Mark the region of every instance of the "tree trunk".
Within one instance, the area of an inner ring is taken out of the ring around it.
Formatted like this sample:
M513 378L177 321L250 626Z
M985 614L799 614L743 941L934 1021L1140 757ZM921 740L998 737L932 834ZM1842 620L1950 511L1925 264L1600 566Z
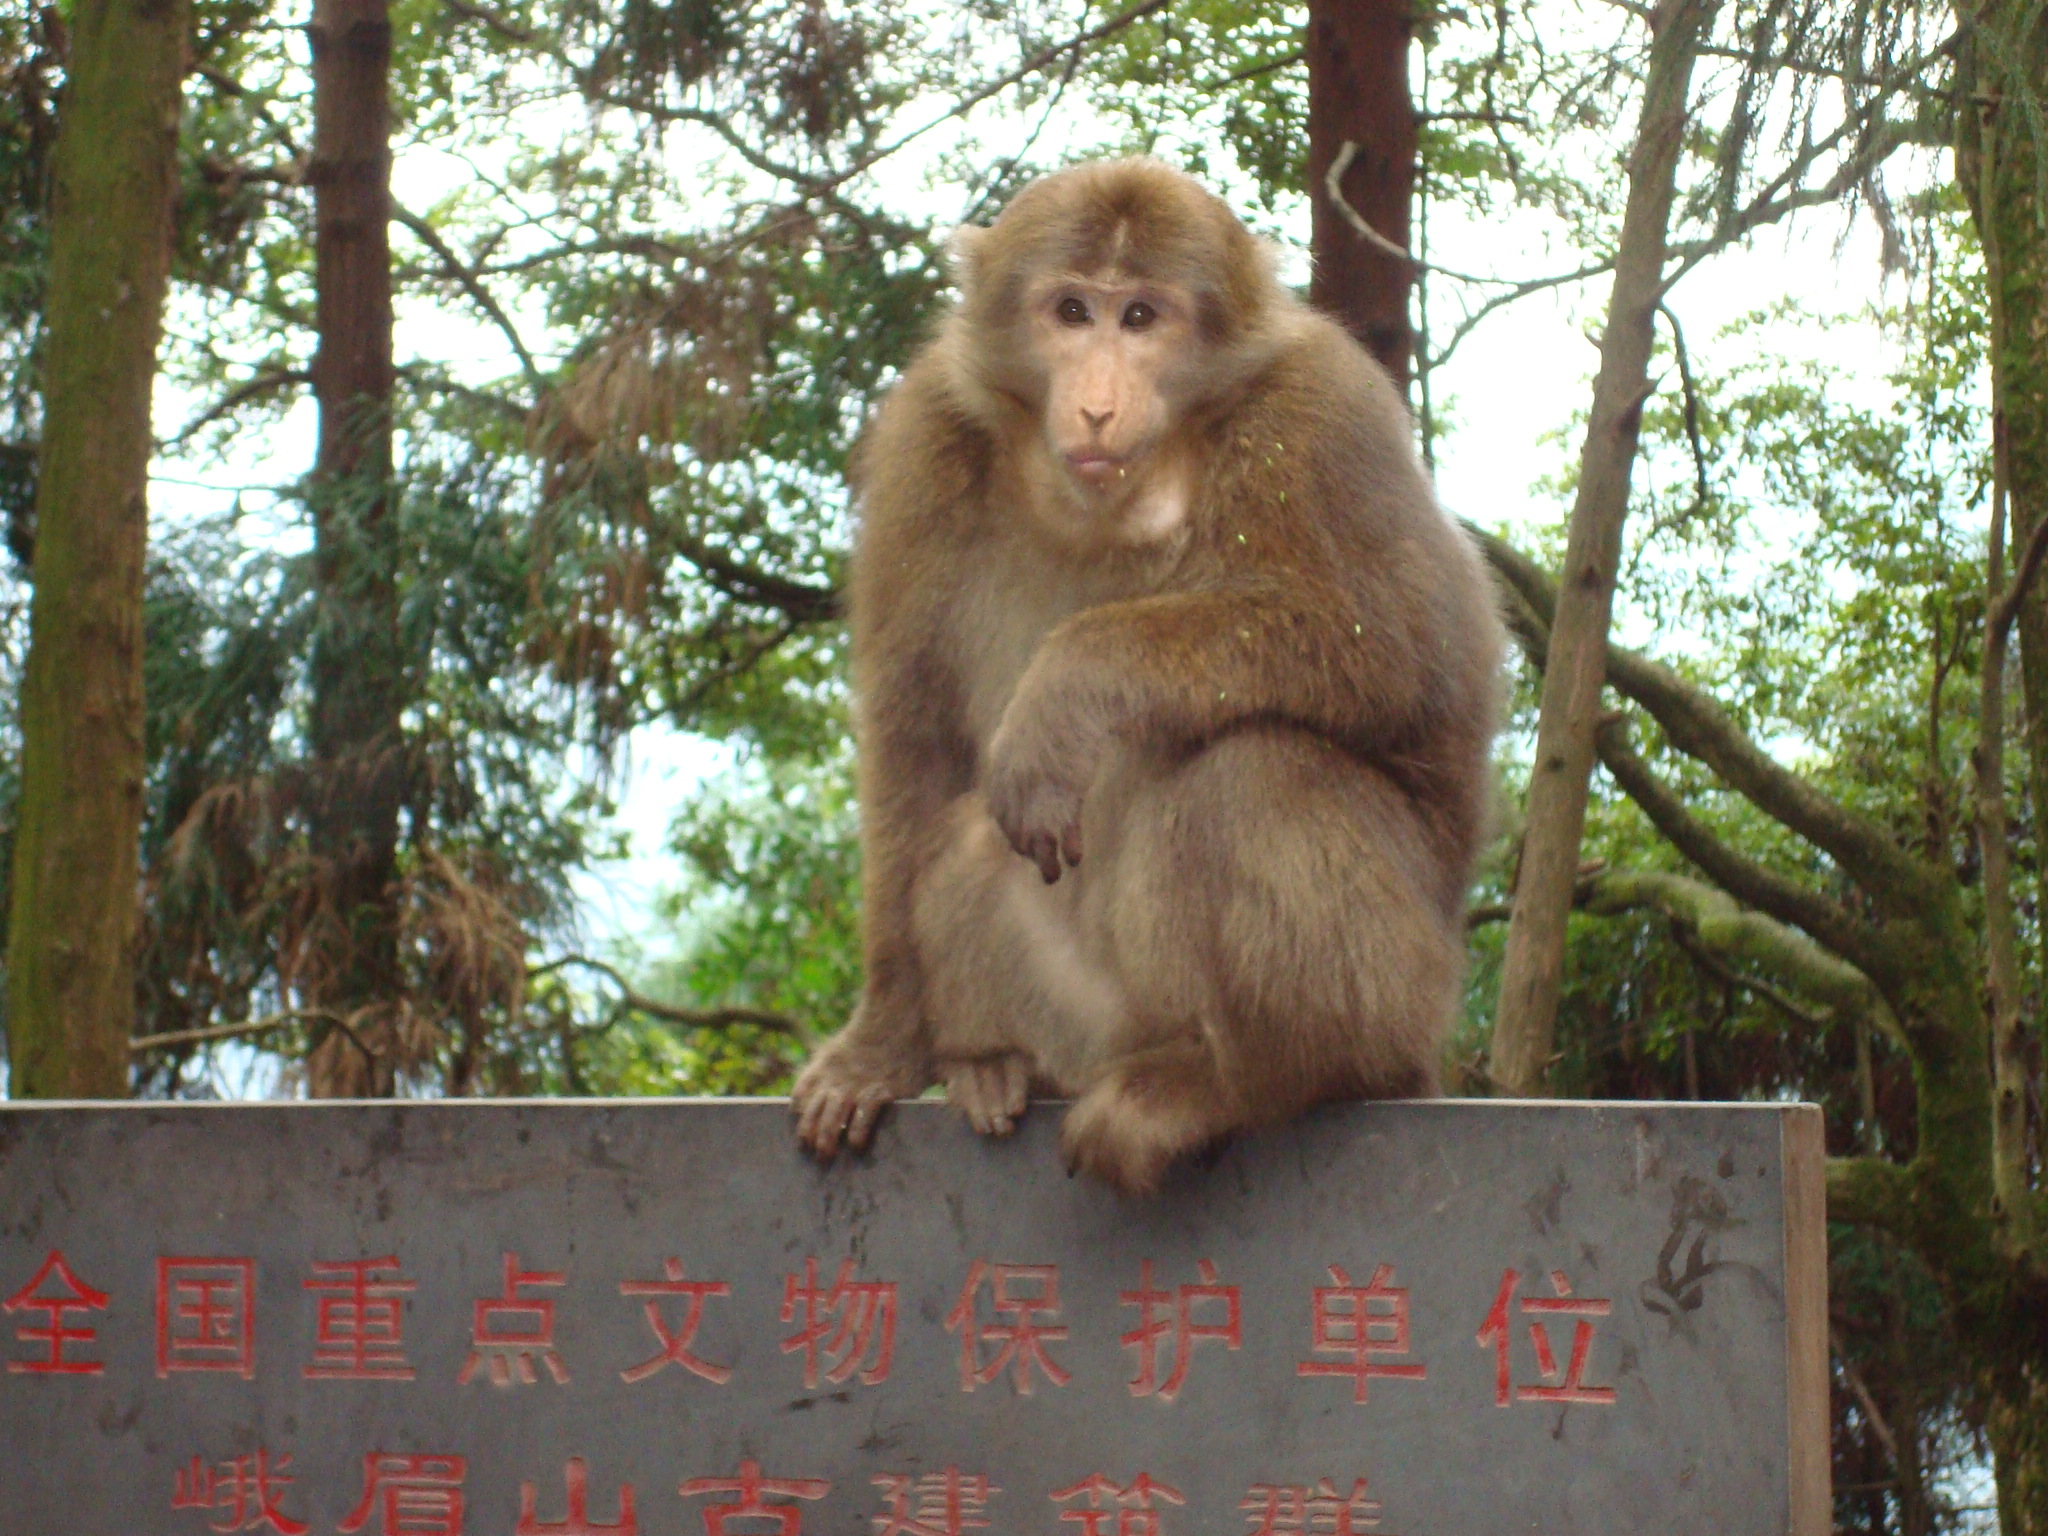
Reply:
M1311 304L1340 318L1406 391L1411 378L1413 338L1408 309L1414 264L1398 253L1408 249L1418 149L1418 127L1409 87L1410 7L1406 0L1310 0L1306 48L1309 78L1308 173L1312 210ZM1344 206L1328 193L1329 170L1342 155L1346 160L1338 185ZM1379 241L1359 231L1345 207L1379 237Z
M2013 1369L2010 1380L2000 1381L1993 1391L1985 1426L1993 1451L2001 1536L2048 1536L2048 1385L2036 1369Z
M1605 651L1641 413L1649 393L1648 368L1693 66L1702 39L1719 8L1718 0L1660 0L1651 18L1653 37L1642 112L1629 167L1629 189L1590 420L1584 444L1542 696L1520 867L1506 947L1491 1057L1491 1076L1501 1092L1534 1096L1544 1090L1552 1046L1566 937L1605 677Z
M1986 262L1996 481L2009 505L2012 548L2023 550L2048 511L2048 322L2048 231L2040 212L2045 147L2019 93L2032 92L2037 107L2048 92L2048 19L2024 0L1996 0L1980 5L1957 4L1956 10L1966 41L1959 60L1959 100L1971 104L1957 114L1956 178L1970 205ZM2048 582L2036 580L2021 599L2017 616L2029 783L2036 819L2048 813ZM2006 955L2004 996L1993 996L2005 1005L1994 1022L2000 1065L1998 1120L2006 1198L2027 1168L2028 1115L2023 1086L2027 1049L2018 997L2017 960Z
M390 509L392 356L388 74L391 34L386 0L316 0L310 27L315 95L314 152L308 175L315 191L318 347L312 371L319 412L318 458L312 485L319 615L311 668L313 789L309 828L320 897L297 979L310 1002L343 1022L320 1038L309 1064L309 1090L320 1098L390 1093L392 1024L401 989L395 898L397 832L403 773L395 583L396 531Z
M27 1097L125 1097L129 1088L144 752L142 608L152 391L171 244L177 126L190 19L189 0L79 0L71 15L71 61L52 164L51 238L30 648L21 692L22 782L8 940L7 1015L13 1095Z

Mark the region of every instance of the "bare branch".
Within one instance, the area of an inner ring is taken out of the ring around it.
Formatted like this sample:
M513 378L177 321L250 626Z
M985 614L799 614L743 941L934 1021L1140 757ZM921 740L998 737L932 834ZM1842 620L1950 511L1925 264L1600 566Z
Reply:
M1279 69L1301 63L1306 57L1306 49L1297 49L1240 70L1209 84L1206 89L1216 91L1244 82Z
M738 561L699 540L683 537L677 543L685 557L730 597L777 609L795 623L821 622L841 616L843 595L834 589L807 584L769 573Z
M228 392L218 401L195 417L175 434L158 445L160 452L180 447L205 428L251 401L275 390L311 383L311 373L298 369L273 369L261 372Z
M325 1010L309 1009L287 1011L244 1022L196 1028L132 1037L127 1045L131 1053L136 1053L245 1037L306 1023L327 1023L346 1030L347 1025L341 1016Z
M457 255L437 230L425 219L393 201L391 205L391 217L411 232L439 258L445 270L476 303L499 329L516 355L530 387L537 393L544 387L540 371L513 323L475 271Z
M1864 1415L1888 1456L1896 1467L1899 1463L1899 1449L1896 1437L1862 1377L1848 1357L1838 1332L1830 1327L1830 1341L1835 1359L1857 1400Z
M1681 381L1683 420L1695 468L1696 482L1696 510L1705 508L1710 498L1706 455L1701 433L1699 399L1681 324L1667 302L1660 299L1656 308L1670 326L1675 357Z
M537 46L541 41L535 33L493 9L470 0L442 0L448 9L466 18L478 21L508 40L528 46Z
M727 1029L741 1024L802 1038L806 1031L790 1016L770 1011L737 1006L706 1009L695 1009L661 1002L637 990L618 969L601 960L579 954L567 954L529 968L527 974L530 979L573 967L595 971L607 979L618 991L623 1008L666 1022L692 1028Z
M2043 518L2033 529L2023 550L2011 584L1998 599L1987 621L1986 639L2002 645L2024 599L2039 573L2048 550L2048 518Z
M1066 54L1102 40L1169 6L1172 0L1145 0L1060 44L1042 49L1009 73L970 92L947 111L889 141L823 184L834 189L926 134L966 114L981 103L1054 64Z

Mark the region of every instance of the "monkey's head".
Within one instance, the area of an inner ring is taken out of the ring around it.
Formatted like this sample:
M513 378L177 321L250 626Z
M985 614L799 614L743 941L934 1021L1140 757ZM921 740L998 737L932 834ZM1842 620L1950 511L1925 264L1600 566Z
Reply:
M991 227L960 229L952 246L963 300L954 320L956 355L966 361L977 384L1013 401L1038 421L1049 454L1085 499L1114 496L1203 402L1236 389L1281 297L1266 249L1211 192L1156 159L1132 158L1075 167L1035 181L1018 194Z

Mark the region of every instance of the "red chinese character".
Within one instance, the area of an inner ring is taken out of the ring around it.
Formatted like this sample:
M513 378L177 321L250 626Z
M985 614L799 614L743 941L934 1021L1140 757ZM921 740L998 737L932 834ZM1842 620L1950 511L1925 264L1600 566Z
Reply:
M1524 1315L1568 1315L1576 1318L1571 1350L1565 1370L1560 1371L1545 1324L1531 1321L1529 1331L1542 1381L1538 1384L1513 1386L1513 1399L1523 1401L1608 1405L1617 1401L1614 1388L1586 1386L1584 1378L1595 1326L1586 1319L1611 1315L1610 1299L1575 1299L1565 1273L1554 1270L1548 1275L1555 1294L1552 1298L1533 1297L1521 1300L1520 1309ZM1509 1406L1511 1377L1508 1307L1522 1276L1510 1268L1504 1274L1495 1299L1475 1340L1480 1346L1495 1349L1496 1405Z
M1056 1504L1086 1494L1088 1505L1060 1511L1060 1521L1081 1524L1081 1536L1111 1536L1110 1518L1115 1516L1114 1536L1160 1536L1160 1512L1152 1507L1154 1497L1175 1505L1185 1505L1185 1498L1176 1490L1141 1473L1128 1488L1121 1488L1100 1472L1068 1488L1049 1495Z
M1121 1305L1141 1308L1141 1324L1121 1337L1122 1346L1138 1350L1138 1377L1127 1385L1131 1396L1157 1395L1163 1401L1174 1401L1186 1379L1195 1343L1214 1339L1233 1352L1241 1347L1241 1308L1239 1287L1218 1285L1215 1265L1209 1260L1198 1261L1199 1283L1165 1291L1153 1289L1151 1260L1142 1260L1139 1290L1119 1292ZM1224 1307L1224 1322L1201 1323L1194 1320L1195 1306L1207 1301ZM1172 1368L1164 1384L1157 1381L1158 1348L1171 1338Z
M246 1258L161 1257L157 1258L156 1305L157 1374L163 1378L174 1372L233 1372L248 1380L255 1375L253 1337L253 1262Z
M186 1468L175 1470L171 1509L220 1509L225 1519L207 1522L211 1529L222 1534L267 1528L284 1536L305 1536L310 1527L283 1514L276 1503L283 1490L295 1480L283 1475L290 1464L289 1454L278 1455L273 1466L266 1448L212 1467L195 1454Z
M945 1323L946 1330L961 1333L961 1390L971 1392L977 1384L991 1383L1007 1365L1013 1366L1015 1391L1028 1396L1033 1392L1032 1366L1035 1362L1055 1386L1066 1386L1071 1376L1046 1354L1042 1341L1063 1341L1069 1332L1065 1326L1045 1327L1033 1320L1039 1315L1056 1316L1059 1310L1058 1266L993 1264L976 1260ZM984 1277L992 1278L992 1299L995 1313L1015 1319L1010 1323L979 1324L975 1313L977 1293ZM1001 1346L989 1364L980 1364L980 1347L993 1342ZM1012 1294L1012 1281L1041 1286L1037 1293Z
M732 1369L700 1359L691 1350L708 1298L729 1296L730 1284L720 1281L686 1281L681 1260L671 1257L663 1261L665 1281L622 1282L619 1287L621 1295L649 1297L643 1304L648 1322L662 1347L660 1352L637 1365L621 1370L622 1380L635 1384L671 1364L678 1365L702 1378L721 1385L731 1380ZM672 1332L665 1323L658 1297L679 1296L686 1298L683 1317Z
M565 1272L521 1272L516 1253L503 1254L504 1292L499 1298L481 1298L474 1301L472 1348L458 1376L458 1385L466 1385L486 1363L493 1386L509 1389L514 1380L533 1385L537 1379L533 1359L538 1354L557 1384L566 1384L570 1378L553 1346L554 1300L521 1298L521 1287L559 1287L566 1284Z
M1377 1530L1382 1505L1367 1498L1367 1480L1357 1478L1348 1497L1338 1491L1331 1479L1323 1478L1311 1486L1254 1484L1240 1505L1254 1529L1253 1536L1357 1536L1361 1532Z
M394 1455L371 1452L364 1457L364 1490L359 1504L336 1528L344 1536L361 1531L374 1510L382 1516L378 1536L462 1536L464 1506L462 1486L467 1471L464 1456L425 1455Z
M680 1485L679 1493L686 1498L717 1493L737 1493L739 1502L707 1505L702 1512L707 1536L725 1536L727 1522L753 1518L771 1519L777 1523L777 1536L800 1536L800 1510L792 1504L765 1504L764 1497L813 1500L824 1498L831 1484L823 1479L764 1479L757 1461L743 1460L734 1479L693 1478Z
M566 1515L562 1522L541 1523L536 1517L537 1491L534 1483L522 1481L520 1515L514 1536L638 1536L633 1485L621 1484L618 1519L612 1524L592 1524L587 1513L588 1468L582 1457L571 1457L565 1467Z
M989 1498L1002 1490L992 1485L986 1475L965 1476L950 1464L943 1472L916 1478L903 1474L879 1474L870 1480L883 1490L888 1507L885 1513L872 1518L878 1536L963 1536L964 1531L988 1527L989 1521L983 1518Z
M786 1274L781 1319L787 1324L803 1314L800 1332L782 1341L782 1352L804 1351L804 1384L809 1389L818 1387L820 1350L828 1357L824 1377L835 1384L844 1382L858 1371L863 1384L874 1385L888 1378L891 1366L896 1319L897 1289L895 1282L853 1282L853 1260L843 1260L832 1287L819 1289L816 1258L806 1258L804 1275ZM872 1349L873 1365L861 1370ZM879 1323L879 1342L874 1338Z
M42 1311L43 1326L18 1325L16 1337L19 1342L47 1345L48 1354L39 1360L9 1360L8 1373L103 1375L104 1363L65 1358L64 1345L96 1343L96 1330L88 1327L66 1327L64 1313L108 1309L109 1297L77 1279L60 1251L53 1249L28 1283L0 1305L8 1314L20 1311ZM35 1294L52 1281L62 1290L45 1297Z
M417 1288L415 1282L397 1278L398 1262L394 1255L380 1258L312 1264L315 1277L302 1281L302 1289L322 1293L317 1304L315 1360L303 1368L304 1377L316 1379L356 1379L413 1380L414 1373L403 1354L403 1296Z
M1355 1286L1341 1266L1328 1267L1333 1286L1314 1289L1312 1337L1315 1352L1347 1356L1342 1361L1306 1361L1297 1363L1297 1376L1343 1376L1354 1381L1354 1403L1367 1403L1369 1379L1376 1377L1412 1380L1426 1379L1425 1364L1382 1364L1371 1358L1376 1355L1401 1355L1409 1352L1408 1288L1392 1286L1393 1267L1380 1264L1365 1287Z

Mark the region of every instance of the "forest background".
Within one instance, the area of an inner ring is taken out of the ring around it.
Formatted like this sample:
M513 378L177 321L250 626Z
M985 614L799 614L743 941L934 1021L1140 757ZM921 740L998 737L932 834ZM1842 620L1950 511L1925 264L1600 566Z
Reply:
M947 291L944 240L1040 171L1090 154L1146 149L1207 178L1284 250L1284 268L1404 380L1439 487L1487 548L1521 650L1515 711L1499 755L1503 830L1472 903L1469 1005L1445 1067L1456 1092L1816 1100L1828 1120L1836 1520L1845 1532L2048 1534L2048 1288L2040 1023L2048 958L2038 828L2048 788L2048 359L2048 7L2039 0L1499 0L1492 4L988 0L910 8L868 0L72 0L41 9L0 8L0 785L9 1093L43 1098L776 1092L858 987L858 864L838 591L849 534L844 455ZM593 896L647 831L629 767L681 760L670 888L635 913Z

